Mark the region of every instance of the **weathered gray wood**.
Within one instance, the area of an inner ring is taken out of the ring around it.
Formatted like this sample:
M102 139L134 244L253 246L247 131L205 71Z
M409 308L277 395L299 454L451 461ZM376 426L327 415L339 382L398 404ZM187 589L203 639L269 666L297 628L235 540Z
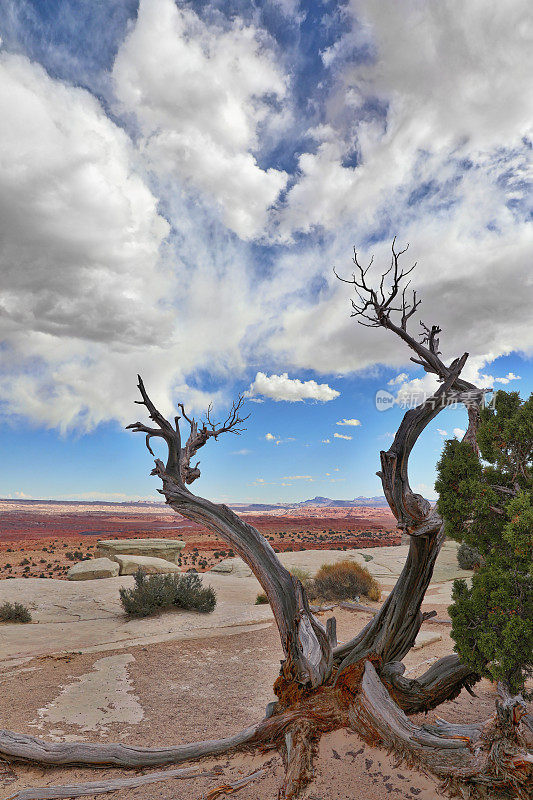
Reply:
M366 661L361 689L350 715L351 725L367 739L379 737L380 743L400 753L409 754L428 767L442 778L451 775L459 770L463 771L468 769L471 762L472 754L466 741L462 739L448 739L413 724L393 701L380 680L372 664Z
M380 680L372 664L367 660L360 690L349 716L352 727L374 745L377 739L381 745L393 750L411 763L425 769L457 786L466 783L477 787L483 795L485 789L512 787L515 797L524 799L531 796L530 792L533 787L533 757L513 733L507 739L504 731L496 725L451 725L440 720L436 725L415 726L393 701Z
M394 588L377 613L356 637L334 650L334 660L339 666L340 671L371 654L379 655L384 662L401 660L413 645L422 623L422 615L420 608L433 573L434 564L440 549L443 535L440 518L436 514L432 535L420 536L411 536L408 555L402 572Z
M431 709L436 707L446 700L454 699L465 685L470 687L480 678L470 668L462 664L458 656L454 654L442 658L430 667L427 671L417 678L411 679L404 677L405 665L400 662L389 662L380 671L380 676L397 704L406 714L412 714Z
M369 326L386 328L402 339L418 355L413 360L422 365L426 371L437 375L442 383L434 395L405 413L389 451L381 451L381 479L385 496L400 528L410 536L410 548L404 568L393 590L376 615L357 636L334 651L334 662L339 668L336 680L341 679L343 671L370 655L385 662L399 661L412 647L424 618L421 607L444 536L442 519L430 503L410 488L408 470L409 456L422 431L446 406L449 400L464 403L469 411L469 426L464 438L475 447L476 431L483 391L459 377L469 354L464 354L447 365L439 357L439 326L423 326L422 342L418 340L407 331L407 323L420 304L414 292L412 302L408 301L401 283L411 270L400 270L399 258L406 250L397 251L393 240L391 268L383 275L378 290L368 283L367 272L360 264L355 251L353 260L358 272L345 282L355 285L358 300L352 302L355 316ZM384 278L390 276L391 288L385 289ZM393 315L397 311L400 316L399 322L394 322Z
M222 785L212 790L205 796L204 800L216 800L216 798L233 794L248 784L262 777L266 773L266 769L261 769L234 781Z
M316 744L316 731L312 721L304 719L286 730L282 751L285 770L284 782L279 792L279 800L291 800L297 797L313 777L313 762Z
M169 770L131 778L89 782L84 784L44 787L33 787L21 790L5 798L5 800L54 800L64 798L75 798L85 796L93 796L108 793L127 788L135 788L145 785L172 779L191 779L205 777L215 777L220 773L216 771L199 771L195 769L179 769L177 770Z
M142 748L119 743L50 742L30 736L5 730L0 730L0 756L11 760L26 761L50 765L74 765L113 766L133 768L176 764L209 756L214 756L242 747L275 740L289 723L298 718L297 712L288 712L263 720L230 737L208 740L165 748Z

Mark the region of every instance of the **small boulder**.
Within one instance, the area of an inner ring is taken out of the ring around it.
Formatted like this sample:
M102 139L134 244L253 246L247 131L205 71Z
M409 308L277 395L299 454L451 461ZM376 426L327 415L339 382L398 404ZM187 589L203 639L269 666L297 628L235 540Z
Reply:
M82 561L77 563L70 568L67 574L68 580L91 580L95 579L115 577L119 575L119 564L107 558L99 558Z
M235 557L233 558L225 559L212 567L211 572L226 574L232 574L233 577L249 577L253 574L249 566L240 558Z
M113 557L118 564L120 569L120 575L134 575L140 567L146 574L165 573L182 573L181 567L169 561L159 558L144 556L125 554L118 554Z
M426 646L442 640L442 635L436 632L430 631L420 631L417 635L412 649L417 650L421 649Z

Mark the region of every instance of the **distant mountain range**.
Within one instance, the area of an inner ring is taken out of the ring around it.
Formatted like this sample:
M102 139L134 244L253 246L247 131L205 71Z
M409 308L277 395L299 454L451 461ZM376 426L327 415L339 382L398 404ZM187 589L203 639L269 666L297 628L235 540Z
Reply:
M254 503L228 503L230 507L240 511L270 511L278 509L293 509L309 507L344 507L348 508L359 507L387 507L387 502L384 496L366 497L357 497L352 500L337 500L320 496L299 502L266 504ZM163 501L135 501L123 502L78 500L48 500L0 498L1 502L17 504L23 504L28 506L46 503L50 505L94 506L92 505L109 506L146 507L155 506L159 507L165 505Z
M256 503L247 504L243 503L230 503L229 506L240 511L272 511L278 509L283 510L310 507L344 507L348 508L363 507L387 507L388 505L384 496L366 497L357 497L352 500L335 500L330 498L319 496L313 497L315 498L293 503L262 504Z
M356 497L352 500L334 500L330 498L317 496L311 499L295 504L300 507L311 506L346 507L384 507L388 505L384 496L366 497L361 496Z

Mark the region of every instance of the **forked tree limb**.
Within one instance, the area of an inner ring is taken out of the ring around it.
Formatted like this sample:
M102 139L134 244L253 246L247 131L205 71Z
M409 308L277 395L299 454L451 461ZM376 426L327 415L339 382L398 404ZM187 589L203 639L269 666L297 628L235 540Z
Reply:
M427 326L422 323L421 342L408 332L408 322L420 304L415 295L408 302L402 282L411 270L401 270L398 259L408 248L397 251L393 240L391 266L383 273L378 289L372 286L367 275L370 267L362 268L355 250L353 260L358 271L347 282L354 285L358 300L352 302L354 316L362 318L375 327L384 327L399 336L416 354L416 360L426 371L435 373L442 384L433 395L405 413L389 450L381 452L381 471L377 473L381 480L385 496L401 530L411 535L407 560L397 583L377 614L355 638L334 650L334 662L339 667L336 680L343 680L343 672L367 657L387 668L388 662L400 662L413 645L424 618L421 607L444 537L443 521L435 508L423 497L412 490L409 483L408 464L411 451L426 426L450 403L463 403L468 410L469 424L464 439L477 449L476 434L483 391L462 379L460 375L468 356L467 352L446 365L440 357L438 334L442 332L438 325ZM422 689L415 683L402 682L401 698L406 708L436 704L457 695L464 677L464 686L475 679L470 670L454 669L453 680L448 680L447 664L441 663L432 673L430 682ZM390 286L385 288L385 279L389 275Z

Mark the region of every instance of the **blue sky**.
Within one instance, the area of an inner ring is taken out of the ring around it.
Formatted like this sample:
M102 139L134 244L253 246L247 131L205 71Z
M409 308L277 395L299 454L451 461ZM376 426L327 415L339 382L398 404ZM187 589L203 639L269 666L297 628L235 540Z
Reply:
M531 150L531 98L526 89L532 47L527 38L527 3L513 0L503 8L474 0L458 16L455 3L381 2L179 2L160 0L61 3L0 0L0 207L0 330L1 496L104 499L153 498L157 492L142 438L122 430L135 419L135 376L138 371L165 414L181 399L199 416L211 400L222 416L235 395L249 391L247 432L212 443L201 455L202 478L194 486L212 499L266 501L379 494L379 450L387 447L403 413L400 404L381 414L375 407L376 390L430 392L432 382L409 361L409 352L385 332L361 328L350 317L350 292L333 277L332 266L349 275L352 246L386 267L392 236L411 244L406 258L419 261L414 280L423 300L419 319L442 326L441 344L446 359L470 351L465 376L480 385L517 389L526 397L533 386L528 162ZM444 439L465 427L464 411L448 410L424 433L412 460L411 483L431 498L435 464Z

